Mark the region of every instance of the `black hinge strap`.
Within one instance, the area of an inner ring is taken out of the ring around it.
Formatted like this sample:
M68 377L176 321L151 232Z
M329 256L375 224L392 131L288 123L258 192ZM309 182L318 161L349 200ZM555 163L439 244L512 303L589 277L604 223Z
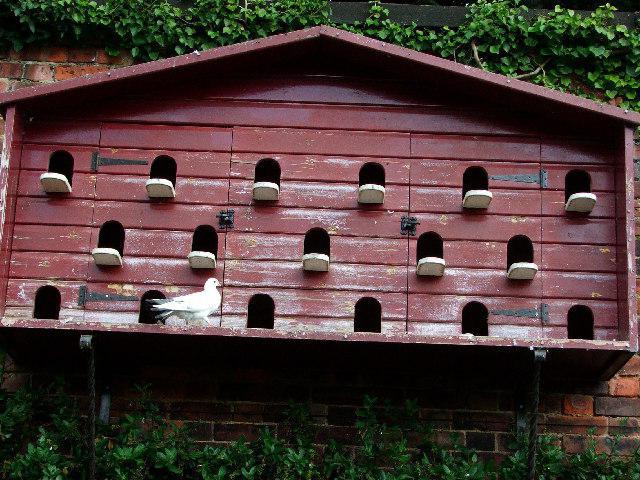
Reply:
M545 189L548 185L548 172L544 169L540 169L539 173L523 174L516 174L494 175L490 176L490 180L507 181L521 183L536 183Z
M91 165L91 171L96 172L100 166L125 165L148 165L149 162L146 160L139 160L127 159L104 157L100 156L98 152L93 152L92 156Z
M234 227L234 212L233 208L228 210L223 210L219 212L216 216L219 222L219 228L224 229L222 228L228 229Z
M513 309L497 310L491 311L491 315L495 315L516 317L525 318L533 318L540 319L545 323L549 316L548 304L542 303L538 308L522 309Z
M403 235L416 236L416 226L420 224L416 217L408 216L401 216L401 234Z
M86 286L80 286L79 290L78 301L78 306L84 306L87 302L94 301L137 301L140 299L138 297L118 294L102 293L96 292L90 292Z

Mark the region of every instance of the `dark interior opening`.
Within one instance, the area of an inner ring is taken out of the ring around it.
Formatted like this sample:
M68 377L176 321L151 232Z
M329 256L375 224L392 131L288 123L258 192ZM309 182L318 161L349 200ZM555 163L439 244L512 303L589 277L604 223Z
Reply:
M274 329L274 323L275 305L273 299L268 294L255 294L250 298L248 306L247 328L253 328Z
M304 254L313 253L326 254L324 255L330 256L330 237L326 230L316 227L311 229L306 233L304 241Z
M591 179L589 173L583 170L570 170L565 177L565 203L573 193L591 193Z
M217 257L218 243L218 237L214 227L207 225L199 225L194 231L191 251L202 251L212 253Z
M276 160L269 158L264 158L257 162L255 169L254 182L269 182L274 183L280 186L281 169L279 164Z
M104 223L101 227L99 232L98 243L98 248L112 248L116 250L123 256L125 233L123 226L117 221L111 220Z
M47 285L39 288L36 293L35 297L33 314L33 318L40 319L52 319L56 320L59 319L59 314L61 306L61 296L59 290L55 287Z
M569 309L567 317L567 333L569 339L577 339L594 340L594 319L592 310L588 307L583 305L574 305Z
M74 161L73 156L69 152L62 150L53 153L49 159L49 163L48 172L61 174L66 177L70 185L72 184Z
M383 186L385 186L385 172L384 168L381 164L374 162L367 162L360 168L359 175L359 186L367 184L373 184Z
M149 290L143 294L140 301L139 318L139 323L148 324L155 324L159 321L157 317L158 313L152 310L153 305L150 305L146 300L155 299L165 299L166 297L162 292L155 290Z
M531 241L526 235L517 235L508 240L507 251L507 269L514 263L521 262L533 262L534 253L533 252L533 246Z
M150 170L150 179L165 179L171 181L174 187L176 183L177 168L176 161L172 157L165 155L157 156L152 163Z
M439 234L432 232L427 232L420 235L417 242L417 261L426 257L431 257L444 258L443 253L443 241Z
M366 332L381 333L381 304L377 299L370 297L363 297L357 301L355 306L354 329L355 332Z
M462 193L463 197L470 190L488 190L488 175L485 169L477 166L473 166L466 169L463 175L463 191Z
M488 316L489 314L487 308L480 302L473 301L466 304L462 311L462 333L464 334L468 333L477 336L488 336Z

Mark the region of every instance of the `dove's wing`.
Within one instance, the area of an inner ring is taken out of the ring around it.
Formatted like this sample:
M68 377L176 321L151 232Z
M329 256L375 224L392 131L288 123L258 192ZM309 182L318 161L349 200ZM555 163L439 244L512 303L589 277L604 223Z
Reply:
M198 292L196 293L174 298L167 302L151 307L156 311L162 310L183 311L199 311L211 307L211 301L205 292Z

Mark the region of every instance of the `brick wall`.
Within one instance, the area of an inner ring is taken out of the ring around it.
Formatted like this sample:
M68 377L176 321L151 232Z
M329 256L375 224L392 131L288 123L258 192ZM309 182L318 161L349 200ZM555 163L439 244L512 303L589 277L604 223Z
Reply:
M113 377L110 382L114 418L131 407L132 385L147 382L154 386L154 394L168 418L189 423L200 441L227 441L243 435L251 438L263 424L277 428L289 399L311 403L313 414L318 424L318 441L334 438L348 442L354 440L355 409L360 405L364 394L370 393L382 398L418 398L423 418L432 422L445 443L453 432L469 447L498 456L507 452L515 427L515 404L513 389L507 385L493 384L483 377L474 381L430 377L421 369L411 372L390 372L336 371L296 369L294 364L280 369L226 365L219 365L197 371L138 369L134 375ZM629 453L640 445L640 356L635 356L611 381L586 384L544 383L541 401L541 430L558 434L566 451L576 452L583 448L591 432L603 450L610 448L607 438L620 435L619 453ZM98 49L41 48L0 54L0 91L8 91L36 83L47 83L131 64L128 56L110 57ZM5 386L12 388L26 381L42 381L45 377L36 372L21 372L14 369ZM66 375L72 389L81 396L84 386L83 375Z

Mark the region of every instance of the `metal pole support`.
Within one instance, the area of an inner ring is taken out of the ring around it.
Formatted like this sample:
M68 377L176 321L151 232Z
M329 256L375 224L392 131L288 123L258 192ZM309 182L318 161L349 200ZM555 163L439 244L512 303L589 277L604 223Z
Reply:
M88 480L95 480L96 476L96 452L95 448L96 404L95 367L95 349L93 335L81 335L79 343L80 349L87 352L87 363L88 409L87 422L86 443L89 456L89 461L87 466L88 470L87 476Z
M527 443L527 465L528 469L527 476L527 480L535 480L536 476L536 460L537 438L537 425L539 404L540 384L542 365L546 360L547 354L547 350L543 349L533 349L533 367L531 389L531 398L529 410L529 415L530 413Z

